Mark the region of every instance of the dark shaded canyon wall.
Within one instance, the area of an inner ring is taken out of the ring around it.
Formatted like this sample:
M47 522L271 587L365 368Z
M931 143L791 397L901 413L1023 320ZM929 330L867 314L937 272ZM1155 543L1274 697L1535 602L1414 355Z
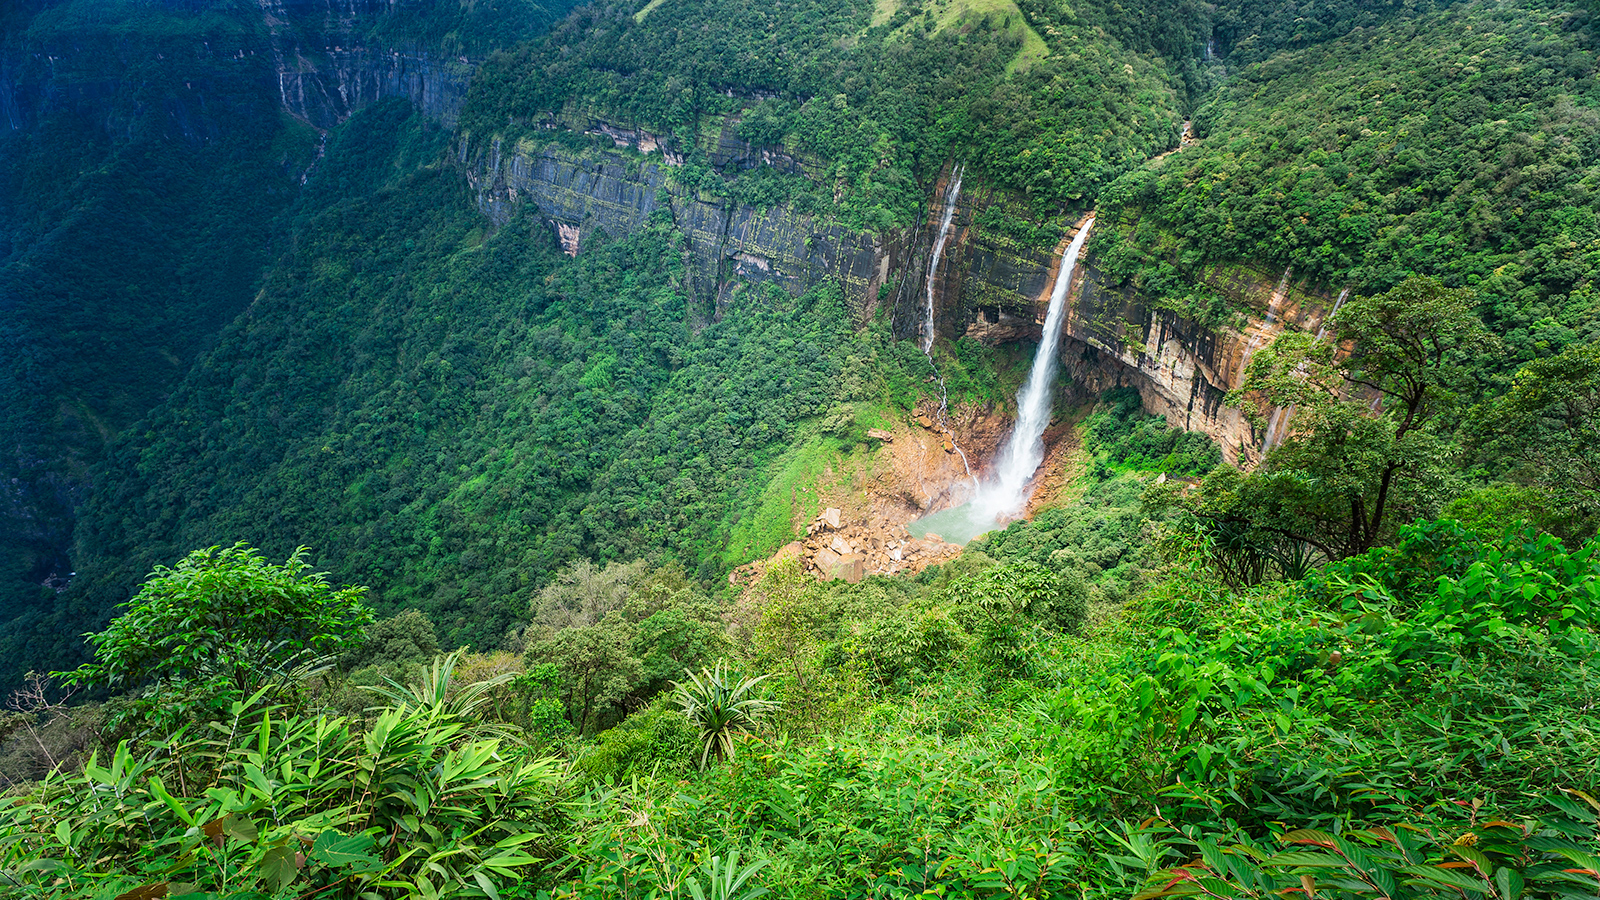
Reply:
M48 8L29 21L16 21L0 42L0 119L10 131L29 131L56 117L94 124L113 143L154 137L196 143L209 142L241 127L258 128L277 119L277 93L266 32L247 15L174 18L181 27L142 29L99 20L82 20Z
M168 17L151 29L127 9L86 16L83 5L36 3L26 12L11 10L0 23L8 29L0 37L0 121L13 132L32 128L52 114L66 110L103 121L109 136L128 136L134 121L161 118L169 135L193 141L210 140L241 123L271 121L275 106L319 129L331 128L366 106L389 97L404 97L446 127L453 127L477 64L491 47L481 40L469 48L432 45L421 31L404 27L404 17L416 11L399 10L390 0L249 0L211 5L165 0L146 18ZM146 75L159 68L159 79Z
M321 129L335 126L363 107L394 96L409 99L428 116L453 129L478 60L461 53L452 55L443 47L428 48L413 40L385 41L370 34L373 25L395 8L389 0L257 0L269 40L281 105L293 115Z

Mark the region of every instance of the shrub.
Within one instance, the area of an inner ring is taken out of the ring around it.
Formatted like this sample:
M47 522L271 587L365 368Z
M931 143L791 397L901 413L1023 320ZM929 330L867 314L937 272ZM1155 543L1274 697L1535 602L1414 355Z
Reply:
M700 755L700 767L704 769L712 757L731 759L735 756L735 740L737 736L753 732L778 706L778 702L754 696L755 688L768 677L736 678L728 672L725 661L719 661L714 670L702 669L700 673L686 672L688 683L675 683L677 699L686 717L699 731L703 748Z

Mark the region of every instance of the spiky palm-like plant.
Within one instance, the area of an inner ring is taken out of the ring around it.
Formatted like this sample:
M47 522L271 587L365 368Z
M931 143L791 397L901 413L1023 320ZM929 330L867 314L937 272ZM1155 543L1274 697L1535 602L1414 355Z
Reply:
M753 696L754 689L769 676L736 679L728 672L725 661L719 661L714 670L702 669L699 674L686 670L687 682L674 682L678 701L688 719L699 728L704 747L699 765L704 769L713 755L730 759L735 755L734 735L751 732L770 713L780 707L778 702Z
M380 685L357 685L362 689L380 696L395 708L420 710L435 718L467 720L477 708L491 699L489 691L515 678L515 673L505 673L485 680L463 685L455 684L454 673L464 650L438 655L417 681L403 685L385 676ZM498 724L478 722L477 727L480 732L505 732Z

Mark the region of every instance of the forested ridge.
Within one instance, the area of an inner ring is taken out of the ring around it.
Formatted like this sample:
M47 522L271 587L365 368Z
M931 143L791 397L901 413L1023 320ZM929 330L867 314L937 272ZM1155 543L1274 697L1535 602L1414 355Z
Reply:
M299 47L348 39L484 58L453 127L403 97L378 98L320 134L272 100L272 33L248 6L36 4L0 14L10 48L73 40L137 63L115 96L14 127L0 145L0 288L16 397L1 422L22 476L57 488L58 519L18 492L0 672L16 688L0 721L0 893L25 897L935 898L1594 898L1600 891L1600 561L1600 351L1594 330L1597 25L1586 6L1562 3L938 2L650 0L565 9L524 3L425 3L297 23ZM1118 316L1148 304L1212 345L1243 348L1221 402L1244 411L1261 452L1240 469L1212 439L1145 412L1146 372L1096 345L1068 342L1039 506L932 565L830 581L797 539L834 533L822 496L886 505L881 464L922 429L1009 419L1033 346L941 337L928 352L894 331L896 285L921 284L934 212L958 167L972 192L936 303L977 268L968 245L1047 251L1092 208L1089 274ZM709 298L673 196L866 234L902 265L864 299L833 277L791 290L722 260ZM626 179L661 160L668 186L636 227L588 230L570 256L557 218L526 197L493 219L474 179L502 147L541 149ZM246 130L194 133L195 36L233 48ZM1270 285L1220 285L1219 270L1282 272L1329 307L1283 328Z

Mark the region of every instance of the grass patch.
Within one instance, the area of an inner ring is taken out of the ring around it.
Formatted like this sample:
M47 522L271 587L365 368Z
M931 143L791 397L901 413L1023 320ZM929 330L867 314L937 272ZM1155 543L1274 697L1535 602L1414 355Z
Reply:
M838 441L829 435L814 433L772 462L766 487L746 505L744 513L729 529L723 564L730 567L769 556L783 545L800 537L796 519L807 521L820 511L817 484L831 468L837 471L842 452Z
M865 435L872 428L892 429L901 418L893 408L877 403L845 403L812 424L810 432L769 465L766 486L747 500L739 517L728 526L728 539L722 561L729 567L768 557L787 542L804 536L797 522L808 522L822 509L821 490L842 494L870 479L878 445Z
M1007 65L1007 74L1023 71L1049 54L1048 47L1039 34L1029 24L1014 0L935 0L929 9L934 15L934 31L940 31L957 26L974 18L996 18L1007 24L1010 32L1020 38L1022 46L1019 52ZM902 5L901 0L876 0L870 26L876 27L890 23ZM653 0L646 11L661 1Z
M651 0L648 4L634 15L636 22L642 22L648 14L654 10L662 4L663 0Z

